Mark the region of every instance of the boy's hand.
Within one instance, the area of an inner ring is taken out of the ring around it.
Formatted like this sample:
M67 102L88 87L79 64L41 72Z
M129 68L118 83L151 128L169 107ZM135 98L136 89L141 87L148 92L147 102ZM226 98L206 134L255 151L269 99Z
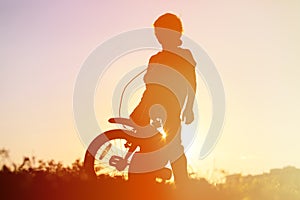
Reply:
M185 124L189 124L193 122L194 120L194 114L192 109L185 109L182 114L182 117L181 118L184 123L185 121Z

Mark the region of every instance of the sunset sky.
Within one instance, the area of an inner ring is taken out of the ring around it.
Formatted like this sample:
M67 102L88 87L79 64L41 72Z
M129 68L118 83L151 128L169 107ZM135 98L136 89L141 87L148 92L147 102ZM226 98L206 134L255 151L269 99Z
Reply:
M0 105L0 148L8 148L13 160L20 163L23 155L34 156L47 160L52 158L68 164L78 158L83 158L85 147L76 130L73 114L73 92L76 79L82 64L89 55L98 45L117 34L135 29L150 27L157 17L167 12L175 13L183 20L184 34L199 44L214 62L223 82L226 96L226 117L221 138L212 153L205 160L197 160L201 143L196 141L187 153L191 168L205 175L215 168L224 169L230 172L257 173L289 165L300 167L300 130L299 126L300 106L300 22L300 1L293 0L281 1L240 1L236 0L220 1L201 1L163 0L141 1L136 0L118 1L41 1L35 0L21 1L1 0L0 5ZM199 87L197 93L199 101L200 117L197 121L200 127L199 138L203 137L210 117L209 96L202 81L198 76ZM120 58L114 65L122 65L125 71L145 64L154 51L145 51ZM99 123L104 123L110 114L102 117L99 109L102 105L98 102L95 106L95 112L99 118ZM98 90L95 94L95 100L100 99L104 91Z

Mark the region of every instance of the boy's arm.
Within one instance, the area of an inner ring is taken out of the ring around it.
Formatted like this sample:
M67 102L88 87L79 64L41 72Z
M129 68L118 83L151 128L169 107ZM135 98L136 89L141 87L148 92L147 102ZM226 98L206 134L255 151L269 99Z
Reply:
M150 79L150 81L153 76L153 74L155 70L157 64L156 62L156 58L155 60L156 55L154 55L150 58L146 72L146 74L145 74L143 79L145 83L149 82L149 78Z
M182 121L183 121L187 124L188 124L192 123L194 119L193 106L195 97L196 87L196 80L195 75L192 82L188 82L191 84L188 84L187 89L187 98L186 103L182 116Z
M184 110L182 114L182 121L183 121L187 124L189 124L193 122L194 118L193 108L195 96L196 90L196 78L195 67L194 67L188 72L187 77L187 95L186 104ZM190 62L195 66L196 64L196 63L193 58L191 53L188 50L190 57Z

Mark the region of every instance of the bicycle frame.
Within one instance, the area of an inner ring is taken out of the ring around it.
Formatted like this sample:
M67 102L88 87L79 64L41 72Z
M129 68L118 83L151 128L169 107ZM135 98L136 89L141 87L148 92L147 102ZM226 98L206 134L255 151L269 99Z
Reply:
M158 129L160 126L151 124L145 127L139 127L131 120L127 118L110 118L108 121L111 123L120 124L124 126L127 129L125 126L128 126L132 128L132 135L139 135L138 133L142 132L143 134L142 138L152 136L158 133ZM135 152L138 146L140 146L137 141L128 141L125 145L126 148L129 148L124 158L116 157L112 157L110 163L111 165L116 167L119 171L122 171L125 167L124 162L128 163L128 161L130 158ZM162 137L165 137L164 133L162 133ZM160 125L161 125L161 120L159 124ZM120 166L117 165L120 163Z
M124 118L112 118L108 120L111 124L112 123L120 124L124 126L124 129L115 129L107 131L97 136L90 144L86 152L84 162L84 169L86 173L92 176L97 176L94 167L96 155L98 151L102 145L107 144L102 149L100 153L99 160L107 159L105 162L119 172L123 172L128 165L129 167L132 156L138 151L138 147L141 147L139 152L143 153L148 151L147 143L153 144L152 138L156 140L162 138L158 134L159 130L158 129L159 126L154 126L159 124L158 121L145 127L140 127L135 124L130 119ZM106 143L112 140L119 139L117 138L124 139L126 142L121 145L126 149L125 154L110 154L112 147L112 143ZM162 177L162 179L167 180L171 177L172 172L166 168L149 173L145 173L152 177ZM143 174L136 174L130 173L130 177L139 176Z

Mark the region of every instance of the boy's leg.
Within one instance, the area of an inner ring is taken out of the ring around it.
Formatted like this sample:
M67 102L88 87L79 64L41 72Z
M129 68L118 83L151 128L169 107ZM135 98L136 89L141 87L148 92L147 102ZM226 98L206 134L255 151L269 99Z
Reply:
M188 177L187 166L187 159L185 154L184 153L184 148L182 144L181 137L181 132L180 119L179 117L176 117L169 119L166 124L166 130L169 130L169 134L173 135L173 139L167 144L169 153L169 158L171 165L174 177L175 184L178 186L179 185L183 185L187 183L189 179Z
M187 166L187 159L184 153L178 158L178 159L171 163L172 171L173 169L174 180L176 185L183 185L187 183L189 179L188 177Z
M183 186L188 182L189 178L188 179L187 164L187 160L186 156L184 152L184 148L182 144L181 143L181 128L179 128L175 137L168 145L170 154L168 155L171 155L170 160L171 165L174 177L175 184L178 186L179 185L183 185Z

